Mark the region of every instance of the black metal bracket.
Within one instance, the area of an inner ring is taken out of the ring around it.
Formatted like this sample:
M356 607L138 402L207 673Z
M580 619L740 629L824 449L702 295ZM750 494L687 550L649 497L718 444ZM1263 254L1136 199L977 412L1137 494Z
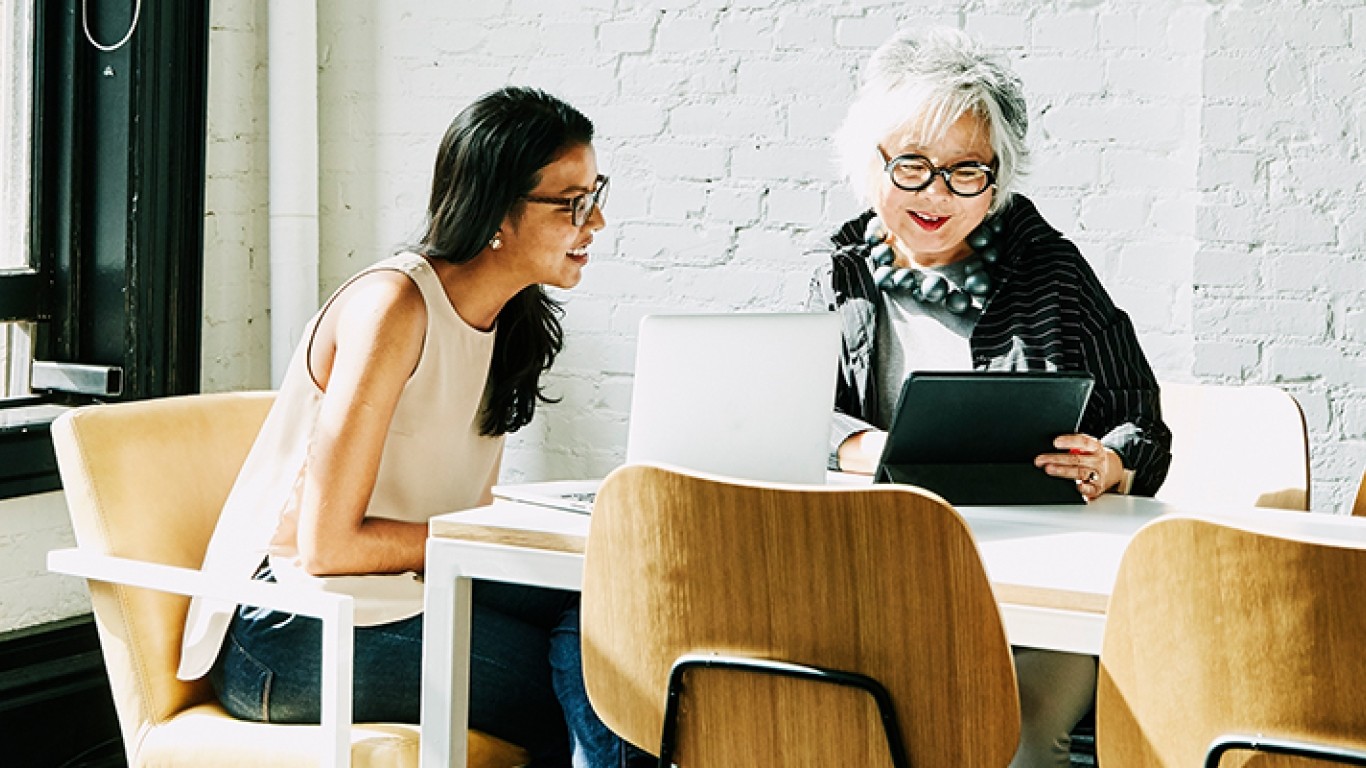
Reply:
M680 656L671 668L659 754L659 768L672 768L674 751L677 745L677 721L684 688L683 679L688 671L699 668L730 670L792 678L856 688L870 695L877 704L893 768L909 768L910 764L906 755L890 694L877 680L864 675L831 669L770 659L692 653Z
M1366 766L1366 751L1271 737L1235 735L1224 735L1213 740L1207 752L1205 768L1217 768L1224 754L1230 751L1250 751L1316 759L1345 765Z

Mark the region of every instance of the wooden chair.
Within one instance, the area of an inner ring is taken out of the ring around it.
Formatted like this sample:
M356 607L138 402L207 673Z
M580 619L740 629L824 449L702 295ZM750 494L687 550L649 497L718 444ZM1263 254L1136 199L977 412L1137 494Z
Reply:
M271 392L187 396L75 409L53 422L52 433L78 548L49 553L51 569L86 577L129 764L133 766L416 766L418 761L418 728L393 723L350 726L351 597L297 591L264 582L217 583L198 570L221 507L274 398ZM324 641L324 654L339 660L332 675L343 682L329 690L324 672L324 723L329 723L329 701L334 727L262 724L235 720L219 704L207 679L185 682L175 676L189 595L204 594L321 617L333 638ZM471 734L470 766L513 766L526 762L522 749L481 734Z
M999 612L969 529L956 512L938 497L907 487L832 488L757 484L684 473L656 466L634 465L618 469L606 479L596 499L586 552L582 614L584 673L590 700L606 724L629 741L680 766L1001 766L1008 764L1018 743L1019 709L1012 661Z
M1305 516L1269 511L1220 521L1181 516L1157 520L1138 532L1125 552L1109 605L1100 664L1097 711L1099 763L1105 767L1142 766L1319 765L1338 762L1366 766L1366 709L1361 702L1366 687L1366 599L1358 586L1366 580L1366 523L1334 516ZM1320 749L1318 761L1281 757L1286 754L1312 754ZM1249 749L1247 741L1259 741L1259 749Z
M1293 396L1277 387L1162 383L1161 388L1162 415L1173 434L1171 469L1156 498L1196 509L1218 506L1256 506L1305 511L1310 509L1308 435L1303 413Z

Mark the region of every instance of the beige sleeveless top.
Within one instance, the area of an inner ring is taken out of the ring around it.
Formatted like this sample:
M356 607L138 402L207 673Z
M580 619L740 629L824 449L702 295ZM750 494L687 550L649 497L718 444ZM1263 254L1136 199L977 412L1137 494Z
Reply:
M249 579L267 555L278 582L353 595L358 627L386 623L416 615L422 611L423 585L416 573L326 577L310 576L298 564L296 532L301 482L323 395L308 369L308 351L318 322L336 297L360 275L383 269L402 271L419 287L427 308L427 329L419 363L405 386L389 429L367 515L423 523L436 514L479 505L500 457L504 438L479 435L479 422L495 335L472 328L456 313L432 267L421 257L407 252L375 264L344 284L312 319L288 367L275 402L223 508L203 564L203 570L227 579ZM190 605L178 675L183 679L199 678L212 666L236 606L226 602L195 598Z

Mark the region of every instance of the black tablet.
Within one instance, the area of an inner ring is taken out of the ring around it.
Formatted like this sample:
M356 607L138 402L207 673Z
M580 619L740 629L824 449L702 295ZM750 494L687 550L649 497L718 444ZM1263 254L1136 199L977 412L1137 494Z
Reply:
M1049 476L1032 463L1037 454L1054 452L1053 439L1077 430L1094 382L1087 373L974 371L968 372L914 372L904 382L875 481L912 484L930 489L955 505L1039 504L1084 503L1073 480Z

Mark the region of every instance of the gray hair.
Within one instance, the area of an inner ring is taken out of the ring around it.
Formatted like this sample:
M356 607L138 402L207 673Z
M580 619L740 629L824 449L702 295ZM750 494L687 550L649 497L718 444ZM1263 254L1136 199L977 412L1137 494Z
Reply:
M963 32L946 27L904 29L879 47L871 56L864 71L864 81L834 139L839 163L855 194L866 201L870 198L875 177L882 165L876 151L877 142L896 133L914 133L924 143L930 143L942 136L964 113L974 113L988 125L990 144L997 160L996 191L990 211L998 211L1009 201L1027 167L1029 156L1026 140L1028 118L1021 80L1008 66Z

